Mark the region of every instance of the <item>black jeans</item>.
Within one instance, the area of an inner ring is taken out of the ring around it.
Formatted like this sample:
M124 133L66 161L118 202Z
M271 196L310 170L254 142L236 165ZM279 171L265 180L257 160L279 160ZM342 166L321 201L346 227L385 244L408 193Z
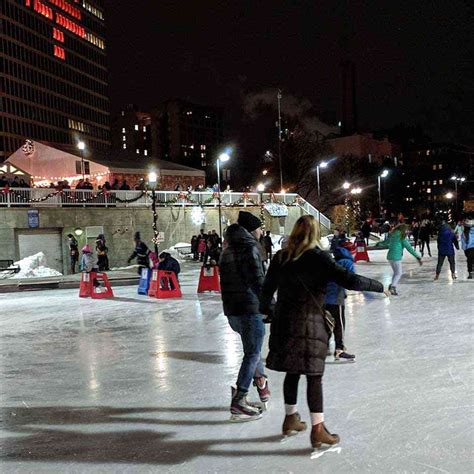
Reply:
M470 248L465 251L466 259L467 257L467 262L468 272L471 273L473 272L474 264L474 248Z
M335 348L340 350L344 350L344 344L343 342L345 326L345 308L342 304L341 306L337 305L325 305L326 309L330 312L334 319L335 323L334 331L335 343Z
M424 252L424 248L426 244L427 251L429 256L431 257L430 245L430 241L429 239L427 240L421 240L421 255L423 256Z
M307 381L307 401L311 413L323 413L323 401L322 380L322 376L316 375L306 375ZM297 401L298 385L300 377L300 374L293 374L287 373L284 382L284 400L286 405L296 405Z
M438 260L436 270L436 274L439 275L440 273L446 257L447 257L449 262L451 273L455 273L455 256L453 255L446 256L444 255L438 255Z

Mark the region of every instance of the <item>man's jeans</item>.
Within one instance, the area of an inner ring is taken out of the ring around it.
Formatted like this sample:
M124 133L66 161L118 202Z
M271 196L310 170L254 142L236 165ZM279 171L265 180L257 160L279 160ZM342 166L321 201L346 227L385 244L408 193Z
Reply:
M237 390L247 393L254 377L260 377L264 376L264 368L261 357L261 351L265 334L265 327L263 321L263 315L259 314L250 314L252 315L232 316L227 316L231 328L241 336L244 351L244 355L237 381Z

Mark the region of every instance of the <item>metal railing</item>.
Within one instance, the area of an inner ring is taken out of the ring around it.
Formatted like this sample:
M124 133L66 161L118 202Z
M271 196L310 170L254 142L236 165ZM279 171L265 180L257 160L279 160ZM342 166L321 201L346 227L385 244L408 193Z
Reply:
M52 188L0 188L0 207L60 207L152 207L152 191L135 190L125 191L120 190L102 191L66 189L59 191ZM329 219L297 194L287 193L283 194L232 192L221 192L221 201L223 206L239 205L243 207L259 206L266 202L275 202L299 207L309 214L314 216L323 226L329 229L331 224ZM218 207L218 194L214 192L196 192L164 191L156 190L156 196L157 206L201 206Z

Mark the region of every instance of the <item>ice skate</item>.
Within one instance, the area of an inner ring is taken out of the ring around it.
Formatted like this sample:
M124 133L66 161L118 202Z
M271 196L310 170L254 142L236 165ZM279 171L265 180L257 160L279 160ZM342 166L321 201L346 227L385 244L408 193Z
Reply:
M470 272L467 278L468 279L473 279L473 272Z
M282 430L282 434L286 437L293 436L307 429L307 426L305 422L301 421L301 417L300 417L299 413L295 413L291 415L286 415L283 423Z
M346 351L341 349L337 349L334 353L334 358L335 362L355 362L355 355L347 353Z
M391 295L396 296L400 295L399 294L397 291L396 287L391 285L389 285L389 290L391 294Z
M312 447L318 450L323 444L330 445L334 445L339 443L340 439L338 435L329 433L325 426L323 422L318 424L314 425L313 424L310 438Z
M271 395L268 385L267 377L263 376L264 377L255 378L253 383L257 390L259 395L260 400L264 408L266 409Z
M254 404L249 403L247 399L246 394L242 392L238 392L234 387L231 387L232 399L230 410L231 414L230 422L244 422L256 420L262 418L262 408Z
M439 280L439 274L436 274L434 280L435 281Z
M456 273L452 273L452 279L455 280L457 279L457 277Z

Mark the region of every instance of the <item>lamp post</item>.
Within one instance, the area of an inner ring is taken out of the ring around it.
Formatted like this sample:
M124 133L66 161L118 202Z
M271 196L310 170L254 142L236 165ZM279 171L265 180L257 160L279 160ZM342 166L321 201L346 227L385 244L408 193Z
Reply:
M328 164L327 162L323 161L321 163L317 165L316 169L317 173L317 188L318 198L320 198L320 168L324 168L323 169L327 168Z
M257 186L257 191L259 192L260 198L260 204L264 203L263 202L263 194L265 190L265 186L264 183L259 183Z
M159 236L157 228L157 224L156 201L156 191L157 177L157 173L152 171L148 175L148 181L151 187L152 191L152 202L153 224L153 230L154 238L153 236L154 250L157 257L158 255L158 236Z
M454 175L450 178L455 184L455 194L456 202L455 206L456 214L456 220L458 217L458 211L459 213L458 206L458 182L462 184L465 181L465 177L459 177L455 175Z
M281 143L282 139L281 118L281 101L282 97L281 90L278 90L277 96L278 106L278 145L279 161L280 183L280 190L284 189L283 188L283 179L282 160Z
M381 174L378 175L378 189L379 209L379 214L381 217L382 211L382 205L381 186L381 180L382 178L386 178L388 176L389 172L388 170L383 170Z
M80 151L81 159L81 165L82 179L85 180L85 176L84 157L85 144L82 140L77 143L77 147Z
M230 160L230 155L227 153L221 153L218 158L217 161L217 171L218 193L218 206L219 228L219 235L220 239L223 239L222 232L222 226L221 205L221 193L220 170L220 165L221 161L222 163L226 162Z

